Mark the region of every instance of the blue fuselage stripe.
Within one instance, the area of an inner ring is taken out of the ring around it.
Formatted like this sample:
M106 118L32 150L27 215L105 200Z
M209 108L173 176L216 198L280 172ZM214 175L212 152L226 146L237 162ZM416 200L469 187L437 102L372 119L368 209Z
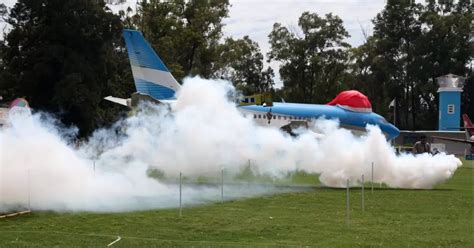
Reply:
M135 79L135 84L138 92L150 95L151 96L158 100L164 100L175 99L175 92L174 90L167 87L150 82L140 79Z

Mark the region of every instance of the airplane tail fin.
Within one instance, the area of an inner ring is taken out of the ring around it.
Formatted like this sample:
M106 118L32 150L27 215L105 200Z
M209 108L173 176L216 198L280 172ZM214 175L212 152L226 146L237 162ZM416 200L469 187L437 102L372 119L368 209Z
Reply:
M176 99L175 94L180 88L180 84L176 80L148 42L144 38L141 32L135 30L125 29L123 32L123 36L125 41L133 76L137 92L148 95L158 100L169 100Z
M466 127L466 132L468 133L469 137L470 137L474 136L474 126L469 117L467 114L463 114L462 116L465 129Z

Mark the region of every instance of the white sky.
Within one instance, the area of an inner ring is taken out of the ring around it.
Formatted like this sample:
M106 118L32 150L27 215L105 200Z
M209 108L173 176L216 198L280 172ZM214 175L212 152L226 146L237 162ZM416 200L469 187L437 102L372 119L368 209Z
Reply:
M224 37L231 36L235 38L241 38L246 35L258 42L264 56L269 51L268 35L271 31L274 23L278 22L285 26L295 29L297 27L298 19L304 11L315 12L320 15L331 12L342 19L345 27L351 36L347 41L353 46L358 46L364 42L363 28L370 36L373 28L371 21L383 8L385 4L385 0L230 0L231 5L229 17L224 20ZM125 9L130 4L134 9L136 0L128 0L129 3L121 6L114 6L113 10ZM10 7L17 1L15 0L0 0L0 1ZM278 71L277 64L271 63L276 73ZM281 84L279 78L276 78L277 84Z
M246 35L258 42L263 54L266 55L270 48L268 41L268 34L272 31L273 23L278 22L292 30L296 30L298 23L298 19L304 11L314 12L321 16L331 12L342 19L345 27L351 37L346 41L353 46L357 46L363 44L365 40L362 29L366 31L369 36L372 32L373 26L371 21L383 8L385 4L385 0L231 0L231 6L229 18L225 19L224 35L236 38L241 38ZM278 73L278 63L272 61L271 65L275 72L276 76L275 80L277 88L282 86Z
M285 26L292 28L296 28L298 23L298 19L304 11L315 12L321 16L331 12L339 16L344 22L344 26L351 36L348 41L351 45L356 46L361 44L365 41L360 27L371 33L373 27L371 20L384 8L385 0L281 0L233 0L229 18L225 20L226 25L224 28L225 35L240 38L248 34L253 40L257 40L263 51L268 51L268 35L271 31L274 23L278 22Z
M344 22L344 26L351 36L347 41L354 46L358 46L364 42L364 38L362 32L362 28L371 34L373 26L371 21L383 8L385 4L385 0L230 0L231 4L229 17L224 20L224 36L231 36L235 38L241 38L247 34L254 40L258 42L263 51L267 51L269 47L268 42L268 35L271 31L274 23L279 22L285 26L293 28L297 27L298 19L304 11L315 12L321 16L331 12L339 16ZM125 10L129 6L135 9L135 0L128 0L129 4L111 7L117 11L121 9ZM12 2L16 0L5 0Z

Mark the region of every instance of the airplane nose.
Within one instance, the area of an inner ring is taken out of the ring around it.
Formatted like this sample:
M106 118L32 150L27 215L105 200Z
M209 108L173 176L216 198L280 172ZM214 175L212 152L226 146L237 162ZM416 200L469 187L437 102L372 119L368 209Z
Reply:
M400 135L400 130L395 126L391 124L387 124L385 128L385 132L387 136L388 140L391 140L395 138Z

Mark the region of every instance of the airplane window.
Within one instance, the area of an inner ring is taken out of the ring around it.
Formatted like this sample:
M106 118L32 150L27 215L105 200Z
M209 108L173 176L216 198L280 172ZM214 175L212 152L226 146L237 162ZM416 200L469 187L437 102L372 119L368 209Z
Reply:
M281 116L278 116L279 121L281 118Z
M273 119L276 119L276 116L274 114Z
M260 113L258 116L259 120L261 117Z
M256 113L255 115L254 113L254 119L258 118L257 117Z
M288 119L286 118L288 117L284 116L284 120Z

